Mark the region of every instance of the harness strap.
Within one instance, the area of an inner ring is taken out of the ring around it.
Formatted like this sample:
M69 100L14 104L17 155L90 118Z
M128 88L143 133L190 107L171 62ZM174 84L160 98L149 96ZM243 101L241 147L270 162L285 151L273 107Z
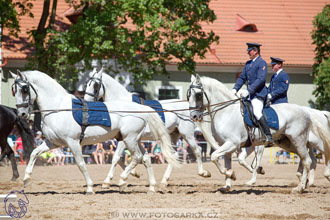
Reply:
M78 98L82 101L82 126L81 124L82 131L80 137L80 143L81 143L83 139L85 134L84 133L89 124L88 123L88 116L89 118L88 111L88 106L87 102L83 99Z

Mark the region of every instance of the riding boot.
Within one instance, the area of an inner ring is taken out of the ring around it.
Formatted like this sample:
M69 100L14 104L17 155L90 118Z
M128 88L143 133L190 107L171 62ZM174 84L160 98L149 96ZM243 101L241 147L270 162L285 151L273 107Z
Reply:
M266 140L265 147L270 147L274 145L274 141L273 141L271 133L265 118L263 115L258 121L260 126L260 127L265 135L266 136Z

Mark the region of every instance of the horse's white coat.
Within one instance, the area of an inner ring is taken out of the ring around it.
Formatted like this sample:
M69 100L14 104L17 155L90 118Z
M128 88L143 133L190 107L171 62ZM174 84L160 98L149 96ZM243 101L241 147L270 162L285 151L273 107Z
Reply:
M187 101L173 100L161 100L160 102L164 110L169 110L174 112L165 112L165 126L168 132L171 136L172 142L176 143L180 135L184 138L191 148L197 159L198 170L198 174L203 177L210 177L211 175L208 171L203 168L201 157L201 149L195 141L194 134L195 125L189 118L189 104ZM90 74L90 79L87 83L84 99L91 101L95 98L87 94L95 94L94 87L96 82L92 79L96 79L97 82L104 84L100 88L97 99L103 98L104 101L119 100L124 100L130 102L132 101L132 94L126 90L126 88L101 69L99 72L93 71ZM121 156L116 155L120 153L121 149L125 145L119 145L119 149L117 149L113 159L111 168L106 179L104 180L105 185L109 185L111 179L112 179L114 171L114 167ZM161 182L162 184L167 185L167 180L169 179L172 169L172 165L169 164ZM176 111L184 109L186 111ZM145 138L150 140L150 136Z
M82 157L81 145L87 145L105 141L115 137L121 137L128 148L132 153L132 162L121 175L120 184L124 186L127 178L130 172L143 157L139 149L138 144L147 124L148 124L153 135L161 141L162 150L167 159L167 161L175 166L180 166L172 148L170 138L166 131L160 118L155 114L146 114L132 113L138 111L142 112L147 111L151 111L151 108L130 102L118 101L105 102L108 109L112 123L111 127L97 126L91 125L86 128L84 138L80 144L81 127L74 119L72 115L72 111L60 111L63 109L71 109L73 96L69 94L53 79L44 73L37 71L26 71L19 74L19 78L23 80L20 84L26 84L27 81L30 85L30 94L23 94L20 87L18 85L15 96L17 104L27 103L30 97L31 103L36 102L41 111L48 110L60 110L58 111L41 113L42 121L42 129L44 136L55 146L65 146L70 147L79 167L85 178L87 185L87 193L93 193L93 183L87 172L85 163ZM43 152L47 151L49 148L42 145L34 150L27 168L24 180L28 184L36 156ZM150 190L154 192L154 186L156 183L151 167L147 167L150 184ZM29 113L27 106L18 106L18 115L22 117L27 117ZM12 73L13 77L18 78L16 75Z

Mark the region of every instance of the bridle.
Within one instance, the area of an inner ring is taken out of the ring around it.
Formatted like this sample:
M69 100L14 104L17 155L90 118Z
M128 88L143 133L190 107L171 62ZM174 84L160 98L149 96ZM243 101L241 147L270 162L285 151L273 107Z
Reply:
M195 93L196 106L194 107L190 106L189 109L191 110L191 114L196 111L200 114L201 114L205 111L206 107L204 104L203 99L204 101L204 94L206 99L208 103L207 107L208 105L209 107L210 103L209 98L205 92L201 83L200 83L196 85L191 84L188 89L187 92L187 98L188 102L192 94L192 90L194 91L195 91ZM199 89L200 90L198 93L197 91L196 93L195 89Z
M33 104L31 98L31 87L36 96L37 99L38 95L34 87L26 80L20 79L22 78L17 78L13 84L11 88L12 90L12 95L15 96L17 91L18 86L20 89L21 87L21 92L24 96L24 94L28 96L28 102L24 102L20 104L16 104L16 107L19 108L29 108L28 112L31 113L33 109Z
M87 88L87 84L89 87L93 81L94 83L94 88L93 93L85 92L85 94L89 95L89 96L93 97L94 101L97 101L98 100L99 94L101 87L102 86L104 93L105 91L105 87L103 83L102 82L102 76L101 74L101 78L98 78L94 77L95 73L88 81L86 84L85 88ZM84 90L86 91L86 89Z

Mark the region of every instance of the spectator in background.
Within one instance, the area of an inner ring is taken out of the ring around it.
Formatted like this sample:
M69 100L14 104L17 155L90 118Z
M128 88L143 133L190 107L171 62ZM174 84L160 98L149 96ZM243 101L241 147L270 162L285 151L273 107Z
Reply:
M36 145L36 147L40 146L43 142L44 141L42 137L42 132L41 131L37 131L35 136L34 141Z
M200 148L201 146L202 154L202 161L204 162L206 161L207 145L206 141L202 133L200 132L202 131L196 131L196 140L198 141Z
M112 139L110 140L109 140L103 143L103 148L105 152L105 163L111 163L112 159L116 149L117 145L117 143L118 143L116 139Z
M65 155L63 151L64 146L54 149L53 153L54 152L55 153L57 161L57 165L64 165L65 159Z
M83 146L83 150L82 151L83 155L90 155L91 157L92 153L96 150L96 145L92 144L93 145L87 145ZM89 164L92 162L91 159L92 158L87 158L87 161L85 161Z
M155 141L153 144L151 151L152 152L151 157L155 157L158 164L160 163L164 164L165 162L164 157L162 153L159 141Z
M15 144L14 145L14 151L15 155L19 155L20 163L21 165L25 165L23 164L25 163L23 158L24 150L21 136L19 136L16 140Z
M275 164L287 164L286 160L289 159L290 159L290 153L282 149L281 149L277 151L276 154L276 160ZM280 157L282 154L282 162L280 161Z
M64 147L63 150L63 152L65 156L65 162L64 162L66 166L68 163L70 158L70 163L73 164L74 164L74 158L70 148L68 147Z
M53 150L50 150L41 154L40 155L40 156L46 164L44 165L53 165L55 163L56 165L57 161L56 156L54 152L55 149L51 149Z
M104 147L103 149L103 144L101 143L97 143L96 145L96 149L93 153L92 151L92 154L97 165L98 164L104 164L105 152Z

